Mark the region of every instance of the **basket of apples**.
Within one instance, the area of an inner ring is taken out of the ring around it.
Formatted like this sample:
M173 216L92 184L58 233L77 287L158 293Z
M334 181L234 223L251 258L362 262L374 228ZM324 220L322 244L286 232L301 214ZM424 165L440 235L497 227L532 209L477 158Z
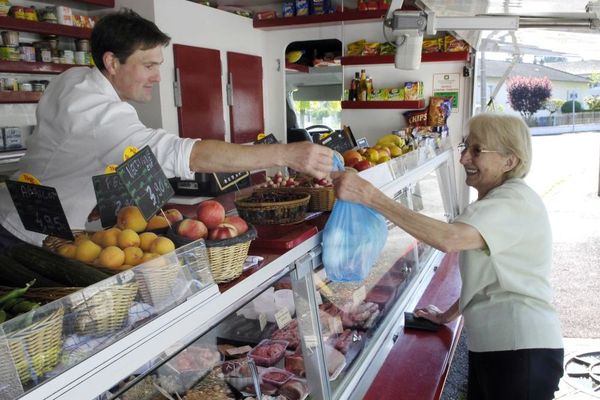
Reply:
M239 216L225 216L225 209L220 203L214 200L208 200L199 204L196 211L197 219L186 218L174 225L167 234L178 247L199 239L204 239L207 249L211 272L215 282L222 283L230 281L238 277L243 272L243 265L246 259L251 241L256 238L256 229Z
M302 192L310 194L310 198L308 206L308 211L331 211L335 198L332 181L328 178L319 179L304 175L290 176L286 176L279 172L273 176L266 178L266 182L259 187L258 191L273 190L284 192L290 192L297 193Z

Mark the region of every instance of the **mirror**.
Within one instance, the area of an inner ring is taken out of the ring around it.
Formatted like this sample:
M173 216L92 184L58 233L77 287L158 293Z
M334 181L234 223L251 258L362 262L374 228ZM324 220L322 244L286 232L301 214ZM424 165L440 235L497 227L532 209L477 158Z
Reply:
M285 75L286 91L286 110L287 142L291 142L304 140L315 141L332 132L341 128L341 102L343 95L343 75L340 61L342 53L342 42L336 39L293 42L286 49L286 71Z

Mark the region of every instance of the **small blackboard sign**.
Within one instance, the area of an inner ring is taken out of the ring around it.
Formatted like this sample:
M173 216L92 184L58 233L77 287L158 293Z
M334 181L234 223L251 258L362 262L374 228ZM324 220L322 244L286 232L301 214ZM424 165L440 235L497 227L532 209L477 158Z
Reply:
M38 185L22 182L7 180L6 184L23 225L27 230L70 240L74 240L72 232L55 188L46 186Z
M330 135L324 139L321 140L321 144L326 146L341 153L347 150L354 148L356 144L353 141L345 131L336 130Z
M227 173L213 173L216 182L219 190L223 191L232 186L236 184L249 176L249 171L241 171L243 172Z
M275 144L279 143L279 142L273 134L268 134L268 135L261 139L256 140L254 143L255 144Z
M120 209L127 206L136 205L133 199L122 182L120 176L115 173L111 173L103 175L93 176L92 179L100 215L101 223L104 228L115 225L117 221L117 215Z
M147 220L152 216L173 196L174 192L169 182L150 147L146 146L129 159L125 161L117 167L116 171L129 194L132 198Z

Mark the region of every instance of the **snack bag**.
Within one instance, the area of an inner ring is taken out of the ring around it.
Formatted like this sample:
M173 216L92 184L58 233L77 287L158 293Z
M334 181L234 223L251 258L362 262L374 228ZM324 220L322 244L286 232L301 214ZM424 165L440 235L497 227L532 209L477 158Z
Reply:
M428 109L424 109L420 110L413 110L404 112L403 114L406 120L408 126L411 127L426 126L428 123Z
M463 40L457 39L451 35L446 35L444 39L444 52L462 52L469 51L469 45Z
M423 83L419 81L414 82L405 82L404 87L404 100L417 100L423 98Z
M361 55L366 43L366 40L362 39L348 44L347 47L347 55L350 56L359 56Z
M428 107L427 118L427 125L434 126L442 126L446 125L447 119L451 112L452 106L452 97L431 97L430 102Z
M323 234L323 264L328 278L336 282L359 281L364 280L369 273L372 266L377 260L386 242L388 232L385 220L379 213L363 205L338 199L334 205L330 216L325 226ZM334 156L334 170L343 170L343 164L338 158Z

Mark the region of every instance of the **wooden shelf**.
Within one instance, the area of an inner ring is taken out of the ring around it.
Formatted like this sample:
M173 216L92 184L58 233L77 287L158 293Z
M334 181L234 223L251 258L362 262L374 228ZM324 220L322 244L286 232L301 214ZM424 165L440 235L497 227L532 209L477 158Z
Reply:
M394 62L395 55L376 55L372 56L345 56L341 58L341 65L357 65L380 64L393 64ZM461 61L469 61L470 52L445 52L443 53L423 53L421 60L423 62L438 62Z
M5 29L50 35L54 35L84 39L90 39L92 29L87 28L83 28L44 22L31 21L9 17L0 17L0 28Z
M425 99L420 100L415 100L393 101L392 100L386 101L342 101L342 109L417 109L425 107Z
M42 92L30 92L18 91L14 92L8 91L2 91L0 94L0 104L15 103L37 103L42 96Z
M84 65L74 64L61 64L51 63L35 62L13 61L0 61L0 72L17 73L42 74L59 74L73 67L85 66Z
M290 17L282 17L262 20L254 19L253 24L254 28L263 29L282 29L292 26L318 24L338 24L347 21L363 21L383 19L388 11L386 10L362 11L351 10L353 11L348 11L319 15L298 16Z

